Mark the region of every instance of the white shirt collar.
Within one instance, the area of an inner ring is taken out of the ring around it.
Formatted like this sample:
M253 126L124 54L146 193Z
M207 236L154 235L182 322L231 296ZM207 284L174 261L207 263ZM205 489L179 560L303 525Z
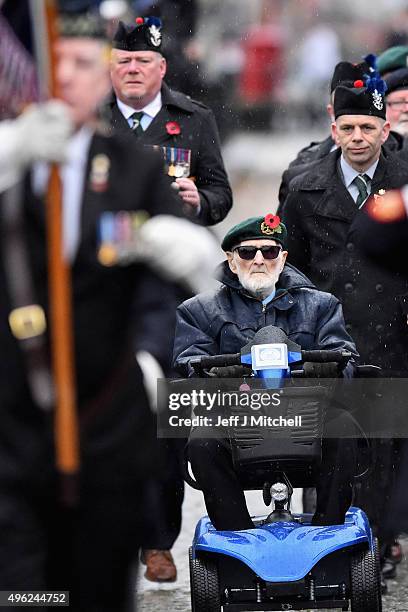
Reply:
M126 104L117 97L117 104L119 109L123 115L127 120L132 116L134 112L143 112L153 118L159 113L162 107L162 100L161 91L159 91L155 98L148 104L145 107L136 109Z
M349 188L353 181L358 175L363 174L367 174L370 178L372 180L376 169L378 164L379 158L366 170L362 173L356 170L347 162L342 154L340 158L340 162L342 173L343 173L344 183L347 189Z
M69 141L67 148L67 164L79 164L83 163L85 165L86 161L87 161L90 143L94 132L90 126L84 125L76 132L74 134Z

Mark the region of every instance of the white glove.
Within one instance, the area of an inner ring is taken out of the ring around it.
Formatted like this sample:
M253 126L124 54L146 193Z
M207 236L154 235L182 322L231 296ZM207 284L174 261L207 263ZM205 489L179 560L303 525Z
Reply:
M65 161L66 151L69 138L73 131L73 124L70 118L68 109L61 101L53 100L42 104L32 105L16 119L11 121L5 121L0 124L0 191L3 191L19 180L20 175L32 162L37 161L61 162Z
M29 107L16 121L18 128L17 138L19 142L19 158L22 164L30 164L34 161L44 161L61 163L65 161L68 142L74 128L67 106L59 100L52 100L45 103Z
M136 351L136 359L142 371L145 390L147 395L152 412L157 413L158 408L157 401L157 380L166 378L165 377L164 373L158 361L148 352L144 350Z
M137 239L140 258L168 280L183 284L195 293L201 292L216 287L216 282L212 276L216 265L222 260L222 254L217 241L210 231L187 220L167 215L158 215L145 222L139 230Z

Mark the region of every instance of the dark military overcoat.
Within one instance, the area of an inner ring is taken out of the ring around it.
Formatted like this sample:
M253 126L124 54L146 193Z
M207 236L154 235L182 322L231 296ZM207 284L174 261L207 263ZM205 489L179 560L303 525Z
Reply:
M329 154L313 170L295 179L283 209L283 218L288 228L288 261L303 271L321 290L333 293L342 303L348 331L355 341L363 362L378 364L386 370L401 374L408 371L408 282L400 273L390 273L369 261L359 248L359 235L354 223L361 213L340 178L338 167L341 150ZM383 150L372 183L372 194L400 186L408 181L408 165L399 157Z
M284 172L279 190L279 201L278 214L281 214L283 205L290 190L291 184L297 177L311 171L318 166L323 159L330 153L334 145L333 139L329 136L321 142L314 142L300 150L296 158L292 161ZM400 155L404 160L408 162L408 139L403 137L396 132L391 131L384 147L386 151Z
M218 131L212 111L202 103L192 99L184 94L170 89L163 82L162 89L162 107L160 111L139 139L140 143L146 145L157 145L191 150L191 157L190 176L194 178L201 200L201 209L198 219L201 224L206 225L216 224L224 219L232 205L232 193L222 159ZM118 133L127 136L132 135L129 125L117 106L114 96L104 109L104 117Z

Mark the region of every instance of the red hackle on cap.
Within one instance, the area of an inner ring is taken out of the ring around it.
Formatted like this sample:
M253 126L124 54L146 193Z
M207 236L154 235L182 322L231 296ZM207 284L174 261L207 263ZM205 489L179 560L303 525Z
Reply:
M364 87L364 83L361 79L357 79L359 80L354 81L354 88L360 88Z
M144 22L144 18L142 17L137 17L135 20L136 24L138 25L142 25Z

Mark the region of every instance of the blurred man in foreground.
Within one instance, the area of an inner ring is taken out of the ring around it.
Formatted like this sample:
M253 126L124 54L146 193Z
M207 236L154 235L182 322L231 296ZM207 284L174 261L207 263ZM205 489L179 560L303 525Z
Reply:
M152 152L141 152L137 146L107 136L96 120L98 105L110 87L106 60L108 48L103 31L88 25L86 18L81 22L63 19L57 49L57 81L61 104L53 102L32 109L15 121L0 126L8 135L0 165L0 182L4 190L0 204L0 222L3 239L0 263L1 414L0 453L0 578L1 590L70 590L70 610L107 612L131 610L134 603L134 569L138 546L147 527L142 521L142 499L154 462L151 445L155 432L140 369L134 357L134 342L146 316L173 317L172 288L143 265L112 266L104 257L97 258L101 214L110 212L112 224L108 231L128 234L135 216L145 210L149 216L178 212L171 193L162 180L162 160ZM50 371L48 326L51 314L48 306L44 200L49 174L49 162L61 162L64 255L71 265L77 396L80 432L81 470L78 477L79 501L73 510L61 505L58 477L54 468L52 384L48 385ZM35 304L46 326L25 337L18 322L20 308ZM22 212L17 225L9 220L19 201Z

